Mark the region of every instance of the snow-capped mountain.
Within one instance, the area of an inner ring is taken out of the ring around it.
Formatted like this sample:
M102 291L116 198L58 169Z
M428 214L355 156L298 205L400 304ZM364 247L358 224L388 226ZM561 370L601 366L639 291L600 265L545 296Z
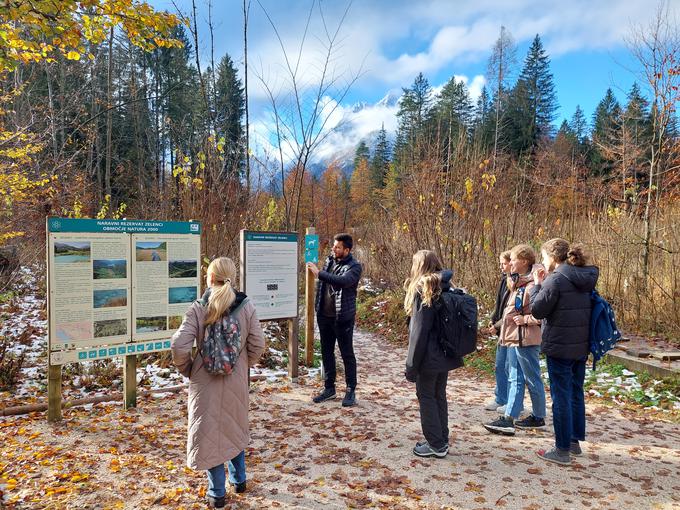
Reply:
M396 133L398 103L403 91L397 89L389 91L384 97L374 104L359 102L349 107L338 106L341 111L338 121L333 129L316 149L313 154L313 159L308 168L316 175L322 173L330 163L335 162L346 174L350 174L353 168L353 164L356 148L361 141L365 142L371 150L374 148L379 131L384 126L389 140L392 142Z

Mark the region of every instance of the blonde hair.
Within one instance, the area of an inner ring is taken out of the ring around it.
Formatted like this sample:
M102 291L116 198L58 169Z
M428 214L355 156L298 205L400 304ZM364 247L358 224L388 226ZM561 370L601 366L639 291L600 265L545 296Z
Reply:
M511 253L511 259L513 256L517 259L520 259L528 262L529 266L533 266L536 261L536 254L533 248L526 244L520 244L512 248Z
M510 261L511 257L511 251L509 250L505 250L507 251L503 251L500 255L500 257L507 261Z
M404 304L404 308L408 316L412 315L413 307L416 295L420 295L424 305L431 306L434 299L438 296L441 291L441 277L439 273L442 269L442 265L437 255L433 251L427 250L420 250L414 254L409 278L405 281L404 286L406 293Z
M583 245L578 244L570 245L566 240L559 238L555 238L544 243L541 249L558 263L562 263L566 262L571 265L576 266L584 266L587 264L588 258L584 251Z
M234 303L236 296L232 283L236 275L236 268L234 263L230 258L224 257L220 257L213 260L208 267L207 274L209 283L212 275L212 280L213 286L208 301L207 310L204 321L205 325L209 325L218 321L230 307Z

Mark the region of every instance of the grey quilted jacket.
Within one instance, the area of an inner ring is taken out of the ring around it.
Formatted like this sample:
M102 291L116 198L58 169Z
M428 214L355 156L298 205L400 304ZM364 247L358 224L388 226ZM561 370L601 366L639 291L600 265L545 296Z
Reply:
M188 311L180 327L173 336L171 348L174 363L182 374L189 377L187 459L187 466L196 470L206 470L229 461L244 450L250 440L248 423L249 393L248 389L249 367L257 362L265 347L264 336L253 304L247 301L237 313L241 336L241 351L234 371L226 376L209 374L203 369L201 357L192 358L192 348L196 339L203 340L205 308L199 302L195 302Z

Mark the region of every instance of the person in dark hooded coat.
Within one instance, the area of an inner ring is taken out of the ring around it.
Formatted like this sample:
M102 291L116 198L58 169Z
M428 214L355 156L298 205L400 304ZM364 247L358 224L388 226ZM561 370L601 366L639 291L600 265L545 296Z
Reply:
M545 460L564 465L571 464L571 455L578 455L582 453L579 441L585 440L585 405L583 388L586 362L589 351L589 330L591 311L591 293L595 288L599 274L598 267L586 265L587 260L580 245L570 246L566 240L557 238L546 242L541 249L544 264L550 275L541 269L533 273L535 285L531 292L533 317L543 319L542 340L542 351L546 357L552 401L553 423L555 434L555 447L550 450L542 450L536 453Z

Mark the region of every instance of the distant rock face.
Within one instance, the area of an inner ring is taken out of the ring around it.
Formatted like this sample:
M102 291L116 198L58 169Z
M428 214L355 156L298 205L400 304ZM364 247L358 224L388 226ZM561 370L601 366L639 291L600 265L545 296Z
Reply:
M314 151L313 158L307 168L318 177L331 163L335 163L347 176L351 175L353 168L353 162L357 145L363 140L372 151L374 149L379 131L384 125L389 141L393 143L396 132L398 103L403 92L399 89L392 89L384 97L374 104L359 102L344 110L343 116L335 128Z

